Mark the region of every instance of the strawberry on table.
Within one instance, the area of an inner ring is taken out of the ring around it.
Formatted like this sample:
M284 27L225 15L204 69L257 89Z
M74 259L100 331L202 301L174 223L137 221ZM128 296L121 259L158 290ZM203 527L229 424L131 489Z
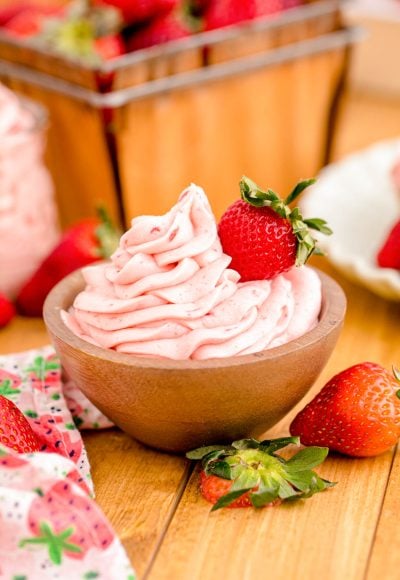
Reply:
M391 268L395 269L400 270L400 219L393 227L383 245L380 249L377 255L377 262L380 267L385 268Z
M20 453L27 453L37 451L40 449L39 441L24 415L10 400L5 397L0 395L0 444Z
M7 297L0 293L0 329L8 325L14 317L16 313L15 308L13 304Z
M212 511L225 507L262 507L275 504L288 499L299 499L309 497L335 484L321 478L312 469L321 464L327 456L328 449L321 447L304 448L287 460L275 452L291 444L299 445L299 437L286 437L273 440L260 441L253 439L246 439L235 441L229 446L218 445L199 448L186 454L187 459L201 460L200 489L203 497L213 505Z
M109 258L117 247L119 239L119 235L110 222L109 218L102 211L101 219L89 218L81 221L67 230L56 247L42 263L37 270L20 291L16 301L17 307L20 313L27 316L41 316L45 298L54 285L67 275L75 270L102 259Z
M290 427L290 434L299 436L305 445L322 445L346 455L358 457L375 456L388 450L395 445L400 436L400 373L394 369L394 376L380 365L370 362L363 362L344 370L332 378L317 395L295 418Z
M219 223L218 231L224 252L232 257L231 267L239 272L243 281L271 279L294 266L303 265L314 252L319 252L315 241L309 230L314 229L328 235L332 233L324 220L318 218L304 219L297 208L290 209L289 205L310 185L314 183L314 179L305 180L298 183L286 199L282 200L276 193L269 189L265 191L261 189L249 178L243 177L240 183L241 199L233 203L224 213Z

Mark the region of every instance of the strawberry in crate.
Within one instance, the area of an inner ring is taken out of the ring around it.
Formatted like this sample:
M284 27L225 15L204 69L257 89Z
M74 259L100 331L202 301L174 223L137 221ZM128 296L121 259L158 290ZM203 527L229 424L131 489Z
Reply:
M194 0L195 9L202 14L204 21L204 30L210 30L220 28L226 26L240 23L246 21L279 13L286 10L303 4L303 0Z
M142 49L191 36L199 30L199 21L190 14L187 9L187 4L181 2L176 5L174 10L157 14L154 18L134 29L128 40L127 44L129 52Z
M107 5L112 6L120 11L125 25L134 25L140 23L147 22L152 19L168 13L178 6L181 0L98 0L94 0L94 4L98 6Z
M20 38L28 38L40 33L45 20L50 17L61 16L63 12L63 7L51 3L43 5L37 5L32 2L17 2L8 5L0 9L0 26L4 28L10 35Z
M9 35L20 38L28 39L37 46L66 57L83 62L89 66L98 67L104 62L117 57L125 53L124 41L120 33L123 23L120 12L114 7L103 5L95 6L88 0L76 0L63 7L45 6L32 6L24 7L12 18L4 23L3 27Z

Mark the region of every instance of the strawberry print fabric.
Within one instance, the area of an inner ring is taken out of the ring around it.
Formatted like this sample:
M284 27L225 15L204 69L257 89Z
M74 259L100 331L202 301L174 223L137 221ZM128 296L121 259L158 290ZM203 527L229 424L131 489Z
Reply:
M92 405L67 377L62 380L60 363L51 347L0 357L0 394L12 400L26 416L41 443L41 452L21 455L0 445L0 578L10 580L82 579L117 580L133 580L134 574L123 548L104 515L91 497L93 490L89 464L81 436L78 428L102 428L111 426L109 420Z
M73 460L87 486L92 489L89 463L78 428L107 428L113 424L93 406L68 378L63 382L61 375L61 365L52 347L44 348L6 356L0 356L0 395L6 396L23 412L42 444L41 450L45 452L56 453Z

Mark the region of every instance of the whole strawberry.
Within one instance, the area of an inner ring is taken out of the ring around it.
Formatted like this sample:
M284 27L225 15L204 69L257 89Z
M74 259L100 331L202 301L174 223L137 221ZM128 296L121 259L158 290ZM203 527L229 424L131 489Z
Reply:
M59 7L49 6L33 6L28 3L25 5L21 5L19 10L16 6L15 12L3 25L5 32L10 35L20 38L29 38L40 33L47 19L58 16L62 17L62 11Z
M27 453L39 451L40 445L36 436L25 417L15 404L5 397L0 394L0 444L1 444L19 453Z
M109 258L118 245L119 235L110 222L106 214L101 211L101 219L93 218L88 218L81 221L67 230L62 237L59 243L45 259L33 275L22 288L16 300L18 311L25 316L41 316L45 298L51 289L64 277L75 270L102 259Z
M240 183L241 199L232 204L223 215L218 226L218 231L224 252L233 258L230 267L239 272L243 281L271 279L295 265L299 266L304 264L313 252L318 252L316 241L311 235L309 229L314 229L328 235L332 233L325 221L317 218L303 219L298 208L290 209L288 204L295 200L305 188L314 183L314 178L299 182L284 201L270 189L263 191L249 178L243 177Z
M190 36L193 32L184 19L183 15L177 12L172 12L157 17L153 19L147 24L136 31L128 42L128 50L133 51L164 43L170 41Z
M64 7L44 6L30 6L23 8L4 24L4 28L7 34L23 38L34 38L36 45L71 59L82 61L91 66L95 67L106 61L125 53L125 46L122 37L119 33L122 23L120 12L113 7L103 5L93 6L89 0L75 0Z
M390 232L385 242L379 251L377 255L377 262L380 267L387 268L391 268L395 269L400 270L400 219L393 227Z
M7 297L0 293L0 329L8 325L14 317L16 313L15 308L13 304Z
M323 445L343 454L358 457L374 456L386 451L395 445L400 436L400 374L394 370L394 376L378 364L364 361L347 369L334 376L323 388L320 392L295 418L290 427L290 434L300 436L303 443L307 445Z
M123 19L126 24L137 24L151 19L161 14L166 13L174 9L178 4L180 0L95 0L94 3L100 5L107 4L116 8L121 12Z
M321 479L312 469L323 462L328 452L328 448L312 447L303 449L288 460L274 453L290 444L299 444L299 437L287 437L279 439L259 441L254 439L246 439L235 441L229 446L218 445L199 448L186 454L187 458L202 461L202 471L200 475L200 489L203 497L213 505L212 511L225 507L262 507L275 504L288 499L306 498L333 485L330 481Z
M25 10L31 8L31 2L22 0L13 0L13 3L7 2L4 6L1 2L0 9L0 26L3 27L13 18Z
M209 30L230 25L280 12L287 9L301 4L301 0L249 0L245 1L241 0L209 0L204 16L205 20L205 29Z

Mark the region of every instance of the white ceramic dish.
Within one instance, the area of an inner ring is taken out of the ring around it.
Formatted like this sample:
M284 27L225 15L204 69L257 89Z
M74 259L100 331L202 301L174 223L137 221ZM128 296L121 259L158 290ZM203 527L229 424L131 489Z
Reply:
M391 178L390 172L396 160L400 159L400 140L381 142L328 166L322 171L316 184L309 189L300 205L305 217L320 217L326 219L335 233L329 237L319 235L320 245L325 251L330 262L342 273L351 280L361 284L380 296L391 300L400 301L400 272L392 269L379 268L376 263L376 255L391 228L400 216L400 194L396 190Z

